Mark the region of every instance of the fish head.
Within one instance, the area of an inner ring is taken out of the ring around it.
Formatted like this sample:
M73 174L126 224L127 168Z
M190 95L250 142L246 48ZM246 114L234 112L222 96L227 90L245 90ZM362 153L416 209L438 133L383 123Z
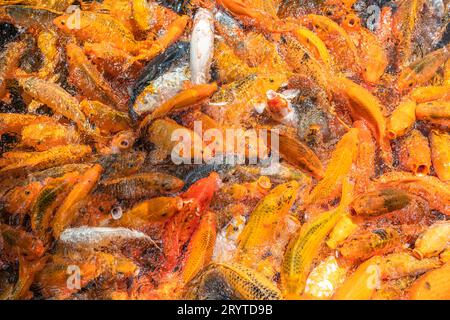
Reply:
M184 183L183 180L177 178L172 176L165 176L164 179L162 186L163 190L164 193L168 193L169 194L180 190L184 187Z
M71 34L75 28L74 27L71 22L70 15L61 15L53 20L53 24L60 30L67 34Z
M416 80L412 71L410 70L405 70L405 71L401 73L398 79L396 87L399 92L401 92L405 91L414 87Z
M132 148L137 137L136 133L132 130L126 130L128 131L124 131L120 132L113 137L111 141L111 149L113 153L117 154L129 149Z

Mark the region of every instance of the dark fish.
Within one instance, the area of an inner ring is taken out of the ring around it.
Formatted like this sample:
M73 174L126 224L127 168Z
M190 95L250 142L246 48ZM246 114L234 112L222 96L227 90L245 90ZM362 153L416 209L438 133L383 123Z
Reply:
M145 161L146 153L138 151L133 151L133 152L114 154L102 157L97 160L96 163L99 163L105 170L102 176L103 179L114 178L124 175L129 175L137 173L142 167Z
M294 105L295 108L297 108L300 118L298 124L298 134L301 139L306 141L308 137L311 132L312 127L316 126L320 131L321 135L327 140L330 134L330 130L328 124L328 117L326 113L315 103L314 99L306 98L302 103Z
M185 174L183 174L183 179L185 184L183 190L186 190L192 185L199 180L208 177L212 172L216 172L220 175L224 174L228 171L232 169L235 165L225 163L220 163L208 164L200 165L193 165L192 169ZM239 160L236 155L235 162L237 164Z
M8 43L16 39L20 34L18 30L13 24L7 23L0 23L0 50Z
M53 24L53 20L57 17L63 13L56 11L37 7L18 5L8 5L1 8L2 10L0 14L1 19L5 19L7 23L8 22L13 24L27 29L31 28L40 30L57 29Z
M140 75L137 79L132 88L131 97L129 105L130 116L133 120L137 120L138 116L133 110L133 106L137 98L142 92L149 84L153 80L167 71L174 63L179 61L181 58L189 53L189 48L190 44L187 42L178 42L170 47L163 53L157 56L144 67Z
M238 298L234 291L224 278L224 277L219 274L219 272L215 271L210 268L206 268L206 269L189 283L186 286L184 294L184 298L188 299L197 300L233 300Z
M189 12L190 0L158 0L158 4L159 3L164 6L171 9L179 14L185 14Z

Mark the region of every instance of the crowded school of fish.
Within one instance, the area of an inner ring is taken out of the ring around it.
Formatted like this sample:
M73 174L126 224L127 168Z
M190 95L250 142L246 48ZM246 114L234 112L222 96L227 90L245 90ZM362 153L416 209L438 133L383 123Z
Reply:
M0 299L347 299L450 299L450 47L448 43L449 1L413 0L380 1L334 0L193 0L189 1L153 0L0 0ZM243 148L236 150L237 141L225 139L229 130L253 130L278 138L278 144L260 134L244 140ZM198 154L224 160L224 149L243 162L173 163L174 154L188 161ZM267 158L279 154L278 170L266 170L265 163L251 163L252 156L263 153ZM188 138L199 142L182 149L173 138L175 132L185 132Z

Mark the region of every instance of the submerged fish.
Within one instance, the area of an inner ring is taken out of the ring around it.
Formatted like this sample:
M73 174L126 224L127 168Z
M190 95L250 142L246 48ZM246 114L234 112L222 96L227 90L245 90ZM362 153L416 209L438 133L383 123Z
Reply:
M107 246L114 243L115 244L122 242L133 241L140 241L154 245L156 245L153 239L141 232L125 228L91 227L79 227L64 230L61 234L59 239L60 243L74 247L89 248L97 248Z
M32 28L40 30L55 29L57 28L53 26L53 20L62 13L57 11L40 7L31 6L23 5L8 5L6 6L2 6L2 10L6 13L4 18L13 24L27 29Z

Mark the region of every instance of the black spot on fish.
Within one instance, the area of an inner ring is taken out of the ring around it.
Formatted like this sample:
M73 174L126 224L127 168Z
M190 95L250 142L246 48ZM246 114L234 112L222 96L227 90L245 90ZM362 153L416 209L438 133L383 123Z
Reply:
M383 229L375 229L377 230L373 230L372 232L377 235L383 240L385 240L389 237L388 236L387 232Z
M157 2L166 7L171 9L179 14L185 14L189 13L190 9L190 4L191 6L190 0L158 0Z
M0 23L0 50L2 50L6 44L16 39L20 34L18 30L14 25L7 23Z
M22 98L21 94L20 89L16 80L7 80L7 85L11 98L11 103L6 103L2 101L0 101L0 112L3 113L19 113L23 114L27 112L27 107Z
M178 42L170 47L163 53L159 55L149 62L143 69L131 89L131 96L129 106L129 110L130 116L135 122L139 116L133 111L133 106L137 98L149 84L152 81L169 70L170 67L176 62L189 53L189 48L190 44L187 42Z
M18 141L17 137L13 135L9 135L5 134L6 135L2 135L0 141L0 154L12 150L12 149Z

